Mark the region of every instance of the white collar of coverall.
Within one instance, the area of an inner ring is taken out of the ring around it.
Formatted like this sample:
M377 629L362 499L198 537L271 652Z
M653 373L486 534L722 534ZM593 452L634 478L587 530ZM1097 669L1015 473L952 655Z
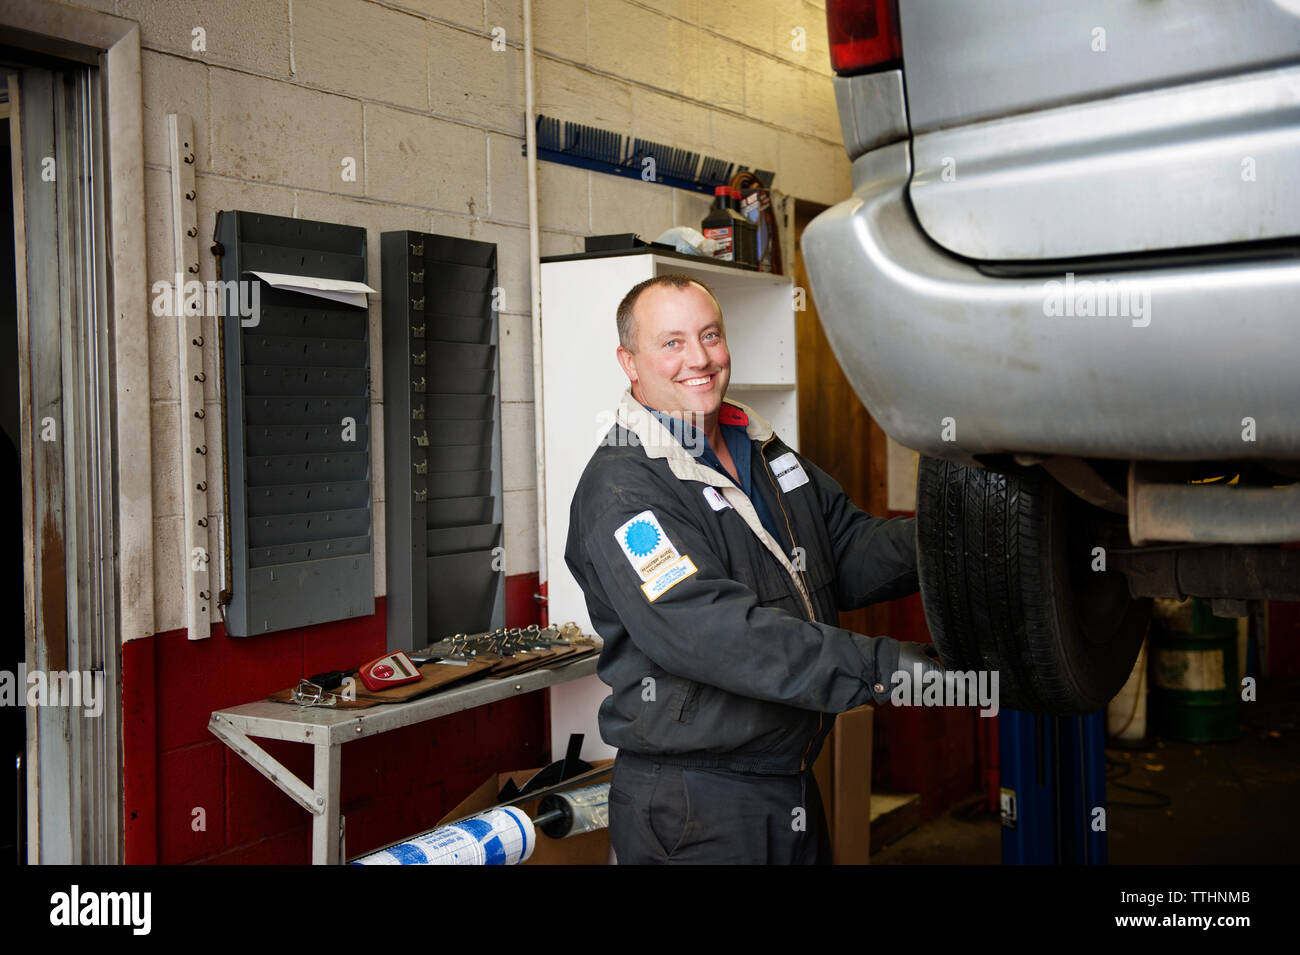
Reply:
M622 397L616 415L617 423L635 435L649 458L665 458L673 474L680 480L694 480L719 488L722 495L737 511L751 530L782 565L791 577L809 613L809 619L815 619L812 602L801 576L771 534L762 526L752 503L733 482L692 455L662 422L633 396L629 385ZM764 442L775 435L770 423L748 406L736 401L725 401L747 415L746 432L751 439Z
M617 422L630 432L636 434L648 456L652 458L666 457L674 473L681 479L702 480L712 484L719 484L715 479L700 477L699 470L713 476L717 473L699 462L655 415L651 413L634 397L630 385L623 393L616 417ZM724 399L726 403L744 413L747 418L746 433L751 440L763 442L773 436L774 431L770 423L749 406L731 399ZM731 482L722 479L721 487Z

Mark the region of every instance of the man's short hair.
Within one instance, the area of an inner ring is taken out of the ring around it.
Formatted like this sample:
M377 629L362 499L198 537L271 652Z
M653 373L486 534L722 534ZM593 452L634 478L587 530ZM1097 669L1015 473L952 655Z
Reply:
M669 286L680 290L690 285L697 285L705 291L713 301L721 320L723 315L721 305L708 285L695 277L682 273L668 273L650 278L637 284L625 295L617 309L617 323L620 345L629 352L635 352L636 334L634 311L635 304L643 292L654 286Z

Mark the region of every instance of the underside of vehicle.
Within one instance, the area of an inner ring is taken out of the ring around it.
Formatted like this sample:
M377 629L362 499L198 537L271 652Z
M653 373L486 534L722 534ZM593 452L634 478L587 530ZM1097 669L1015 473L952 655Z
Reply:
M945 664L955 669L999 669L1004 703L1009 708L1066 714L1091 712L1104 707L1126 681L1145 635L1153 598L1205 597L1219 616L1246 616L1250 599L1300 600L1300 549L1238 541L1269 536L1262 526L1274 497L1296 487L1274 488L1266 482L1283 478L1252 464L1227 477L1222 467L1163 466L1160 479L1137 485L1133 497L1102 476L1155 470L1113 462L1059 458L1040 463L997 458L978 468L929 456L919 459L917 493L918 545L922 595L931 632ZM1247 508L1233 508L1226 494L1258 499L1258 521ZM1263 483L1244 487L1243 475Z
M888 435L920 453L916 506L922 593L931 634L949 668L1000 670L1004 706L1041 712L1086 713L1106 706L1133 669L1155 598L1206 597L1220 616L1244 616L1251 600L1300 600L1300 376L1296 374L1295 318L1300 276L1300 7L1283 2L1228 6L1197 0L1178 7L1115 2L1062 9L1022 0L938 6L925 0L831 2L827 8L841 124L853 168L854 195L815 219L802 240L813 290L830 342L857 394Z

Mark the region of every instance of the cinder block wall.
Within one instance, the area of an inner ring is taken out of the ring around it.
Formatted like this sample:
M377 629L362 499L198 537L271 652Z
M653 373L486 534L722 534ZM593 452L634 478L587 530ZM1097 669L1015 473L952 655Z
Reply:
M522 2L512 0L81 0L81 4L138 21L141 28L149 281L172 277L166 115L179 111L195 121L202 280L216 278L209 242L218 209L243 209L364 226L370 235L370 285L379 288L379 236L383 230L414 229L496 242L506 306L500 317L506 572L514 580L537 572L526 167L521 153L524 131ZM829 203L849 195L849 166L840 142L828 61L823 3L803 0L535 0L534 13L537 111L775 171L777 188L790 195ZM280 806L264 826L248 823L258 801L283 799L267 783L227 763L226 782L213 782L224 755L205 730L207 708L245 701L308 672L341 664L314 649L346 646L346 633L269 635L228 650L185 643L177 344L174 320L160 317L150 324L156 615L160 646L148 652L152 699L127 699L127 710L140 718L126 760L147 763L153 738L160 815L176 815L176 826L158 826L159 856L174 862L261 844L297 819ZM703 195L542 162L539 179L543 255L580 251L585 234L633 231L652 239L674 223L698 227L710 201ZM371 296L376 595L385 595L380 305ZM187 797L163 784L172 769L182 791L197 787L228 803L243 788L253 795L221 840L188 836ZM454 760L468 786L488 761L526 758L471 725L463 757ZM220 448L218 373L208 368L209 448ZM214 481L208 504L216 527L222 497ZM382 642L383 626L369 622L354 629ZM219 667L221 694L198 691ZM270 667L257 655L288 646ZM450 805L461 797L450 783L443 794ZM147 770L135 791L149 790Z
M141 22L150 277L171 274L166 114L180 111L193 117L197 142L198 201L205 248L217 210L238 208L366 226L370 234L371 286L379 288L378 234L391 229L416 229L497 242L506 306L502 315L501 352L506 573L537 571L526 168L521 152L524 135L522 17L519 0L409 0L404 4L349 0L118 0L113 12ZM658 0L542 0L534 5L537 111L776 171L776 185L785 193L830 203L849 193L849 165L842 148L831 87L823 5L799 0ZM543 255L581 251L583 235L631 230L651 239L674 224L700 225L710 200L694 193L544 162L538 165ZM178 441L180 432L174 324L160 319L151 328L155 501L155 600L159 631L183 626L182 540ZM385 594L379 299L372 296L376 549L376 594ZM215 279L215 259L204 250L201 279ZM495 28L504 29L505 50L492 49ZM355 163L355 182L343 178L347 159ZM207 398L215 405L217 376L212 373ZM214 413L209 447L220 447ZM209 509L218 513L221 498L213 489ZM807 50L794 49L800 27Z

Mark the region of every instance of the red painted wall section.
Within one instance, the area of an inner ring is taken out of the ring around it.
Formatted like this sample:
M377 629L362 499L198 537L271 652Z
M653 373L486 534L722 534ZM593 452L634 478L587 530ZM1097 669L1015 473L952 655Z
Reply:
M126 642L121 648L123 781L124 827L124 859L129 864L149 864L157 861L157 748L156 673L154 651L155 637Z
M309 860L310 816L206 729L212 711L257 700L312 673L355 666L385 650L385 600L378 598L373 616L248 638L230 638L216 625L210 640L189 641L182 629L127 643L122 650L125 855L127 863L305 863ZM543 693L532 693L343 746L341 793L349 856L427 829L494 772L545 765L550 760L547 704ZM538 621L536 573L506 578L507 625L522 626ZM257 740L270 754L309 783L313 751L303 744Z

